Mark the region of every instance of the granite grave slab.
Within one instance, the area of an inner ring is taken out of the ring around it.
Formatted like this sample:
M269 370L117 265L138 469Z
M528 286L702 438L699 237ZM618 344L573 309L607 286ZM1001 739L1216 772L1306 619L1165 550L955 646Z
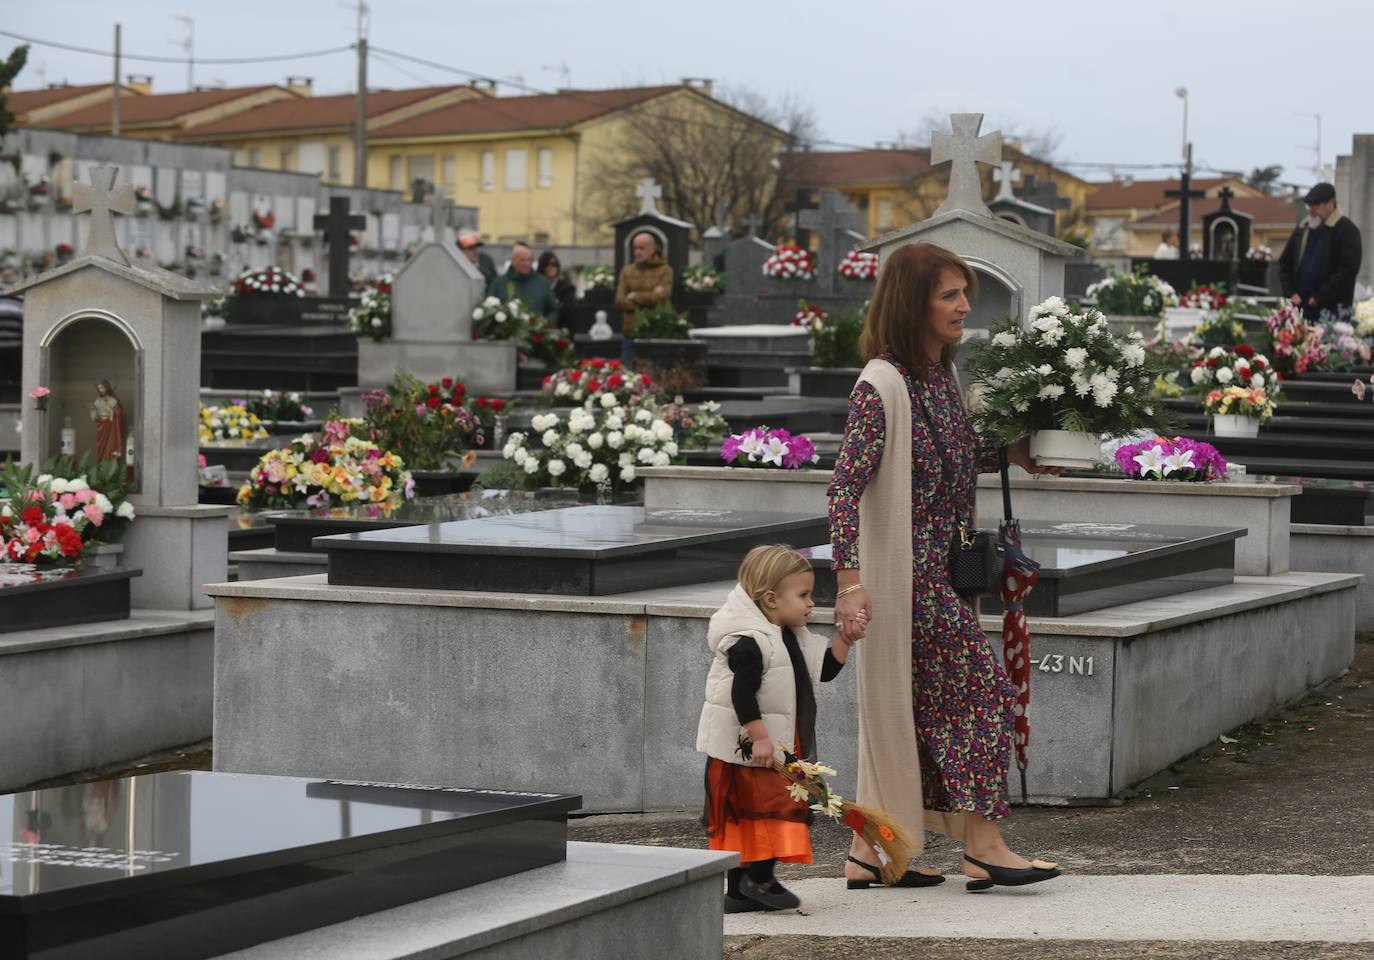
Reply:
M1041 564L1041 579L1025 600L1027 616L1061 617L1233 583L1235 542L1247 532L1243 529L1145 525L1125 523L1058 522L1022 521L1022 545L1030 557ZM811 560L816 573L815 598L817 605L833 604L836 589L829 544L800 551ZM983 613L1000 612L1000 599L986 595L982 600Z
M142 574L136 569L57 568L45 569L30 564L0 563L0 634L39 628L128 619L130 615L130 580Z
M562 861L566 858L566 817L581 805L580 797L546 793L507 793L463 788L319 780L202 772L174 772L106 780L0 796L0 955L17 958L189 960L221 954Z
M652 510L631 506L580 506L539 513L494 517L316 538L315 545L326 550L329 561L328 583L340 585L596 596L733 577L743 556L753 545L769 542L816 543L828 537L828 521L824 515L716 510Z
M382 530L536 512L578 505L576 492L548 495L493 490L476 497L457 495L416 499L392 508L379 504L362 504L305 510L273 512L266 514L263 521L276 531L273 545L279 551L324 553L324 546L314 544L315 539L341 534Z

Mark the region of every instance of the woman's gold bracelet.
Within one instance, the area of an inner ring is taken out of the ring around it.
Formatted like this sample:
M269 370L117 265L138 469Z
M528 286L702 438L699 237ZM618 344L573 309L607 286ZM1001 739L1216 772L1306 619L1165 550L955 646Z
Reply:
M863 585L860 583L845 588L836 594L836 598L837 600L842 598L853 592L863 589Z

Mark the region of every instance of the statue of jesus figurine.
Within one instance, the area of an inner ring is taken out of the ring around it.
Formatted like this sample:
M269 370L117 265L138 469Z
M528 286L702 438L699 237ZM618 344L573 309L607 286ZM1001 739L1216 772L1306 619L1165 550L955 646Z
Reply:
M90 416L96 427L96 460L101 461L122 459L125 451L126 428L123 408L108 379L102 379L96 383L97 396L90 406Z

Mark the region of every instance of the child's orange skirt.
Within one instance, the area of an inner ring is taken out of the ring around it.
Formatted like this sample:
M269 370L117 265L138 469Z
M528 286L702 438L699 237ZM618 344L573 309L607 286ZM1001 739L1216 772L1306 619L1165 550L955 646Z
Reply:
M808 806L793 800L788 792L785 779L771 769L730 763L709 757L706 772L706 816L710 849L738 851L744 863L766 860L809 864L813 862L809 830L810 812Z

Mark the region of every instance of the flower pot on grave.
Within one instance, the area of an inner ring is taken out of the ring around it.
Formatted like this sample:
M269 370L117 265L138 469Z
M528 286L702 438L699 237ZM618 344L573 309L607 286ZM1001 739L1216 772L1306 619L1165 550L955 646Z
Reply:
M124 545L119 543L95 543L86 550L83 556L83 564L86 569L107 571L117 569L120 564L121 556L124 551Z
M709 345L706 341L680 340L636 339L633 343L631 366L635 372L646 375L665 392L671 394L700 388L707 383L707 358Z
M1213 419L1213 431L1216 436L1221 437L1253 438L1258 435L1260 423L1256 418L1241 414L1214 414Z
M1062 430L1036 431L1030 435L1030 455L1040 466L1055 466L1076 469L1091 469L1101 458L1101 436L1097 434L1088 434Z
M293 325L301 322L301 298L286 296L236 296L228 298L228 324L264 324Z

